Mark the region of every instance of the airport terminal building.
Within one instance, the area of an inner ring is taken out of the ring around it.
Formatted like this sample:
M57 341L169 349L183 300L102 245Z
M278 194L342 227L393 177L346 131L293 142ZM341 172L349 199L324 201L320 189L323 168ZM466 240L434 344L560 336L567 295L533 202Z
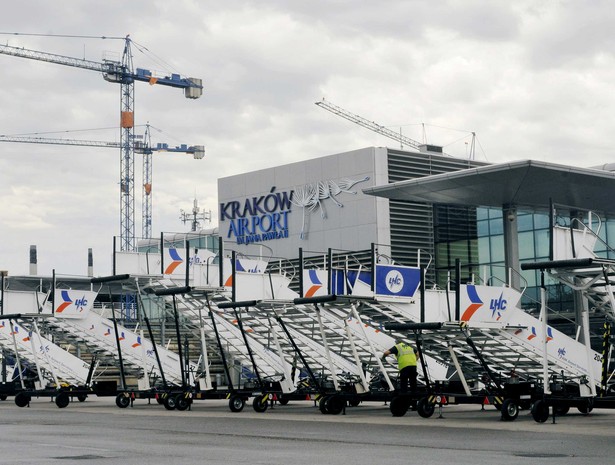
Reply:
M300 248L309 254L323 254L330 248L336 253L351 252L362 260L369 255L372 243L377 245L381 255L389 255L395 262L416 265L419 258L426 265L436 257L435 231L448 240L458 226L459 208L434 210L430 204L401 200L390 200L363 193L363 189L384 185L394 182L486 165L479 162L443 156L439 147L425 146L425 152L409 152L383 147L371 147L219 179L218 187L219 209L219 231L224 240L246 247L260 245L274 257L296 259ZM468 209L462 209L462 215L466 215ZM455 258L447 253L447 260Z
M421 153L381 147L370 147L223 178L218 180L219 218L219 235L247 255L257 250L264 256L296 260L301 248L304 255L324 255L330 248L334 254L344 255L352 252L352 257L366 264L371 256L371 247L374 243L380 260L389 259L401 265L427 265L427 280L445 287L458 258L463 266L463 279L472 279L473 274L485 280L507 283L526 289L525 295L534 300L539 296L539 274L535 271L520 272L519 263L549 259L550 200L566 207L561 221L568 221L584 209L592 210L603 218L599 233L603 243L597 249L607 258L612 258L607 244L615 244L615 223L606 219L613 209L605 200L604 190L613 183L613 174L606 170L582 169L529 161L516 162L500 165L446 156L438 146L423 146ZM556 307L566 308L574 300L570 291L558 286L550 286L550 304ZM512 276L507 270L512 267L516 270Z

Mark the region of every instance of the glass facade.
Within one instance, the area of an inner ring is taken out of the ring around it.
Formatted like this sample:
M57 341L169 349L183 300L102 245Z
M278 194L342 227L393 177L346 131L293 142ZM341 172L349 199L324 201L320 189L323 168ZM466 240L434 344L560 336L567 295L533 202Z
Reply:
M494 285L504 284L508 281L505 266L502 209L463 207L444 205L434 205L434 233L436 256L436 281L439 286L445 287L450 276L454 276L455 260L459 258L462 268L461 282L484 282ZM550 239L548 214L518 210L517 225L520 263L549 260ZM615 259L615 252L606 245L615 243L615 220L604 220L593 219L592 228L602 240L598 241L595 251L599 257ZM554 311L568 312L573 310L573 294L569 287L557 284L545 275L549 306ZM521 286L525 289L522 305L528 309L537 309L540 298L540 271L528 270L521 272ZM557 217L558 224L566 226L570 225L570 219Z

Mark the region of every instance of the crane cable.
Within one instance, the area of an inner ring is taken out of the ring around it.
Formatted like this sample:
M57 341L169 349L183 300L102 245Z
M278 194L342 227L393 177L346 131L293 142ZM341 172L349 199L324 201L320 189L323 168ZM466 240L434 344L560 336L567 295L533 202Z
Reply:
M47 37L70 38L96 39L107 39L116 40L120 39L124 41L125 37L105 36L98 36L76 35L54 34L30 33L8 32L0 32L0 35L5 35L28 36Z

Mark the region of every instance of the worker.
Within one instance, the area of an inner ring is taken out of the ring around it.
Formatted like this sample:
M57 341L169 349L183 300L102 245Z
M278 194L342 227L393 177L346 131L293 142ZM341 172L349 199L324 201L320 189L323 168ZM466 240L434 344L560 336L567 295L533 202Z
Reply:
M396 356L398 364L399 378L399 390L402 392L408 392L408 384L413 395L416 391L417 381L417 357L415 349L410 345L398 340L394 346L384 352L382 357L383 359L392 354Z

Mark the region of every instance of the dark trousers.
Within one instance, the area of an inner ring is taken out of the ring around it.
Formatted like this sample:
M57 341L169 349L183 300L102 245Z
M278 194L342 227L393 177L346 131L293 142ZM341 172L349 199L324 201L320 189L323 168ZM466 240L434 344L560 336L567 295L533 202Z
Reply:
M399 380L400 384L399 388L401 392L408 392L408 385L412 393L416 393L417 381L417 366L408 366L399 371Z

